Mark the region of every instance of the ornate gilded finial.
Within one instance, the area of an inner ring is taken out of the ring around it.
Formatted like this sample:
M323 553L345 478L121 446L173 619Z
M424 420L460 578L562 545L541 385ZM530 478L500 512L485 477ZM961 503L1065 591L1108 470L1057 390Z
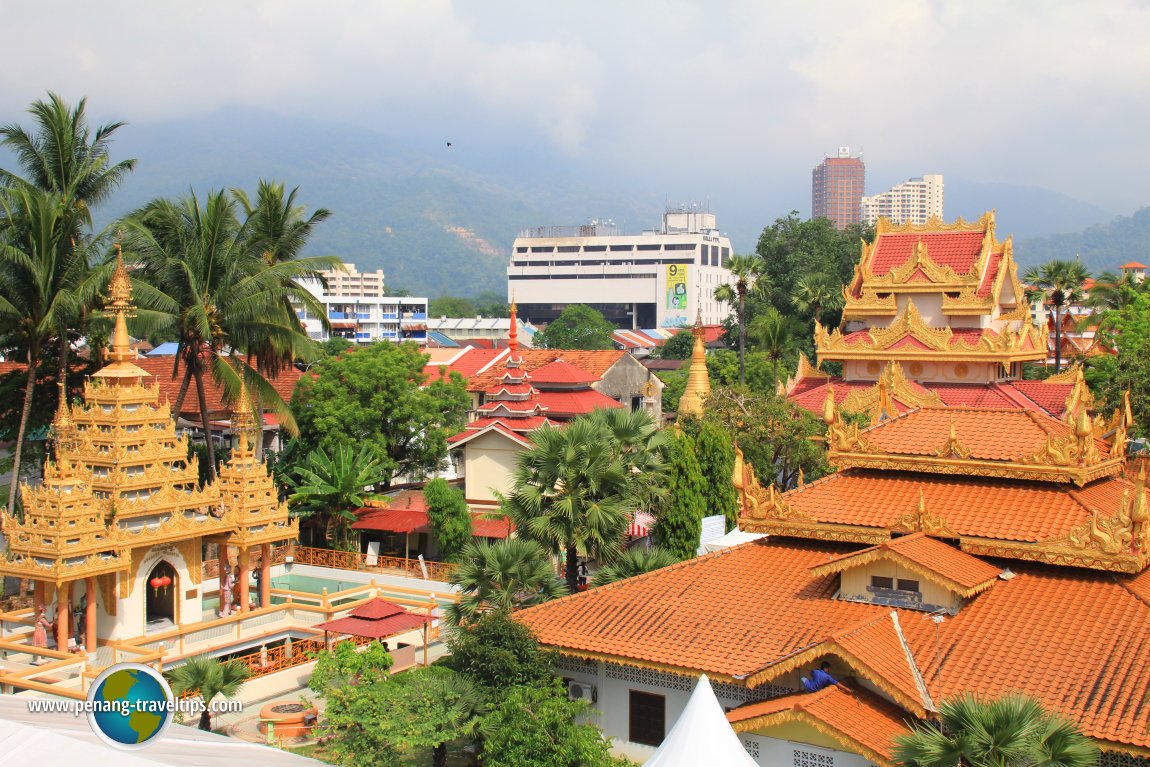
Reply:
M106 312L115 316L115 321L112 339L112 359L117 362L131 361L134 355L132 351L126 325L126 319L135 316L135 307L132 301L132 287L130 278L123 260L121 247L118 241L115 245L117 264L109 285L109 302L106 307Z
M800 487L804 486L805 482L803 469L800 467L798 471L797 486Z
M828 425L833 424L837 417L836 405L833 386L828 385L826 395L824 399L822 411L822 419Z
M970 457L970 452L960 443L957 434L953 413L950 417L950 424L947 442L938 450L937 456L941 458L955 458L966 459Z
M925 528L925 523L927 515L924 490L920 487L920 495L917 510L917 529L922 532ZM952 424L952 431L953 429L953 422Z
M246 386L246 381L242 371L240 371L240 391L233 409L232 426L233 431L239 437L237 446L233 454L236 458L248 458L253 455L254 439L258 428L252 413L252 406Z
M61 461L65 454L75 449L77 440L76 428L71 418L67 398L67 389L65 381L61 379L58 383L59 389L59 402L56 414L52 422L52 426L55 442L57 461Z
M1093 436L1093 425L1085 407L1079 407L1075 420L1075 435L1080 439L1085 439Z

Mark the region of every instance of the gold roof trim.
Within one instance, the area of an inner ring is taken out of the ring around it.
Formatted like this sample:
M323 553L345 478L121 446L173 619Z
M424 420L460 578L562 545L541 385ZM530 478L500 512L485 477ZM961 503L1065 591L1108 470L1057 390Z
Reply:
M738 733L750 733L776 726L794 723L804 724L843 746L846 750L860 754L867 760L883 767L894 767L897 763L870 748L851 736L829 725L805 710L793 708L744 720L731 725L733 730Z
M809 572L816 577L839 573L882 560L892 561L909 570L965 599L977 595L995 585L998 579L996 575L972 587L965 586L931 568L905 556L897 551L879 545L868 550L863 550L851 555L845 555L833 561L811 567Z

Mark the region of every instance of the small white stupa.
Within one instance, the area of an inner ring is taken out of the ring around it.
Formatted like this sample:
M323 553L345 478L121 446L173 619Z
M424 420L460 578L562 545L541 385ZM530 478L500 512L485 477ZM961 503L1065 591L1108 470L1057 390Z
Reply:
M747 753L738 737L731 727L705 673L700 678L685 708L672 729L654 755L645 763L643 767L695 767L706 764L724 767L757 767L757 763Z

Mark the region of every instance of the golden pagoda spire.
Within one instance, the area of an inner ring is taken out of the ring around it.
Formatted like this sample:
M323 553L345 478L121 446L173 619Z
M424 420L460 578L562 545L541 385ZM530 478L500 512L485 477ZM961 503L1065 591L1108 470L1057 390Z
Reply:
M677 420L681 421L686 417L702 418L704 411L704 405L711 392L709 377L707 369L704 341L705 332L702 324L701 307L691 332L694 337L694 343L686 387L679 403Z
M510 320L508 346L510 353L508 358L515 358L518 351L517 311L514 293L512 291L510 306Z
M115 322L112 340L111 358L117 362L125 362L134 358L126 325L126 318L135 316L135 307L132 301L132 288L130 279L124 263L120 243L115 244L117 263L109 288L110 301L106 308L107 312L115 316Z
M245 377L240 370L240 391L235 404L231 423L233 431L239 437L237 446L233 452L233 458L248 459L254 455L254 440L258 427L252 412L252 406L247 390Z
M63 379L58 382L59 392L59 401L57 411L52 422L52 426L55 442L55 450L57 462L63 462L67 454L75 449L77 442L77 433L75 425L71 418L70 410L67 400L67 390L66 383Z

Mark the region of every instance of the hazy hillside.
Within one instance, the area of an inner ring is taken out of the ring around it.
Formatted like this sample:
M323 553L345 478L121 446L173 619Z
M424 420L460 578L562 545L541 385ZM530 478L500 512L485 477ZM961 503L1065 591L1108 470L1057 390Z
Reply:
M672 199L656 175L625 175L611 167L564 156L544 146L481 147L468 145L466 136L429 137L423 144L400 143L372 130L314 120L286 120L258 110L234 109L167 123L126 125L117 135L116 158L137 157L138 168L100 216L105 222L157 196L172 196L230 186L252 189L261 176L301 187L300 199L311 208L325 206L334 216L319 228L308 251L339 256L365 269L383 268L391 285L432 296L448 293L472 295L484 290L505 291L505 269L513 238L522 227L579 224L593 217L615 219L627 233L658 226L665 203L696 202L709 204L738 252L752 252L763 228L793 209L809 214L809 178L786 180L795 202L775 211L764 203L763 184L779 184L765 167L761 182L752 188L706 189L709 179L699 179L698 199ZM1056 253L1109 253L1107 226L1077 236L1090 246L1061 238L1024 239L1079 230L1111 218L1097 207L1048 190L1002 184L975 183L947 175L946 216L976 218L989 208L996 208L1000 235L1015 234L1019 259L1037 263ZM1100 255L1108 266L1129 260L1118 255ZM1132 234L1114 252L1128 251L1139 237ZM0 165L11 166L12 158L0 155Z
M1129 216L1120 216L1107 223L1091 227L1082 232L1021 240L1015 242L1015 254L1020 264L1027 265L1042 263L1052 259L1069 259L1078 255L1090 271L1095 274L1104 270L1116 271L1122 264L1132 261L1150 263L1150 208L1144 208Z

